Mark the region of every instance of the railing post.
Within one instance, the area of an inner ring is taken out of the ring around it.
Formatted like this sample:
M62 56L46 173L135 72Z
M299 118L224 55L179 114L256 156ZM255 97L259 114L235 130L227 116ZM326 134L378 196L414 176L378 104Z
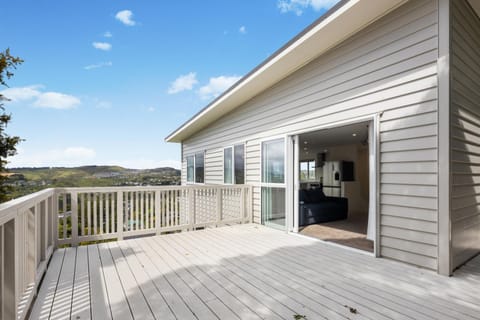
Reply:
M53 211L52 215L53 241L54 249L58 248L58 227L59 229L58 220L58 209L59 205L58 202L59 202L58 191L56 190L54 195L53 198L53 206L52 211Z
M240 205L240 212L242 219L242 223L245 223L246 221L245 203L246 202L245 187L241 187Z
M253 222L253 186L249 186L248 189L248 202L247 200L248 206L247 211L249 224Z
M12 313L15 314L15 318L17 317L18 309L18 303L20 296L20 292L23 285L24 263L24 251L25 245L23 236L25 231L22 214L17 210L17 214L14 220L13 235L14 235L13 254L14 267L15 269L12 274L13 274L13 288L12 286L13 299L11 307L13 308Z
M223 192L221 187L216 187L216 204L216 226L217 228L220 224L222 220L222 200Z
M17 275L18 271L18 259L15 253L16 241L17 236L15 224L16 224L15 218L3 225L3 261L2 259L3 267L3 286L2 299L0 303L2 303L2 319L16 319L16 315L17 311L16 302Z
M72 241L71 245L74 246L78 246L79 242L78 233L78 196L77 192L72 192L71 195L71 224L72 232L71 236L72 238L71 242Z
M161 234L161 220L160 216L161 200L161 193L158 189L156 192L155 190L155 199L154 206L155 218L155 222L156 234L159 235Z
M34 278L36 275L37 269L41 261L42 257L42 217L41 206L41 202L39 202L35 204L34 226L34 241L35 245L34 250ZM36 282L37 280L35 277L34 281Z
M193 188L189 188L188 191L188 215L189 227L189 231L190 231L194 230L195 222L195 191Z
M119 240L123 240L124 220L123 222L124 214L123 191L122 190L118 190L117 193L117 239Z

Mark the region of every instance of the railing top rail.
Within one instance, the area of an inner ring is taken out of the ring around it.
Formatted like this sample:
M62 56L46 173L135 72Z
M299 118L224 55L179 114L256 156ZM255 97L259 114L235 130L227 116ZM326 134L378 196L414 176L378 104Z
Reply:
M4 224L15 217L17 210L29 205L33 205L37 202L44 200L51 196L55 194L55 189L51 188L46 189L15 199L11 200L7 202L0 204L0 225Z
M249 185L191 185L181 186L178 185L174 186L130 186L108 187L87 187L65 188L58 188L54 189L58 192L63 193L75 192L79 193L94 192L106 192L129 191L160 191L177 190L200 189L228 189L249 188Z

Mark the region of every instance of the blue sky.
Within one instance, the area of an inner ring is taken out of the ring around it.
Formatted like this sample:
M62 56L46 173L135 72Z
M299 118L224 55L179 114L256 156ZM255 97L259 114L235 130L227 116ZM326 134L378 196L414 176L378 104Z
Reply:
M5 106L14 118L6 132L26 139L19 146L19 154L10 159L9 167L34 166L120 165L131 168L150 168L164 166L180 167L180 145L163 142L164 138L234 82L264 60L333 5L336 0L259 0L231 1L209 0L205 1L103 0L1 0L0 5L0 51L10 47L12 53L26 60L9 82L9 88L0 88L3 94L11 99Z

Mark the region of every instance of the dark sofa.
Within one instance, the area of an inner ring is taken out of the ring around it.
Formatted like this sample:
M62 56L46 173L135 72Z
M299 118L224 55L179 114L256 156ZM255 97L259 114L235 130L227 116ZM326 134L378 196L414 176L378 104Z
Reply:
M299 216L299 225L304 226L317 223L346 219L348 214L348 199L339 197L327 197L321 189L312 189L308 190L299 190L299 197L300 209Z

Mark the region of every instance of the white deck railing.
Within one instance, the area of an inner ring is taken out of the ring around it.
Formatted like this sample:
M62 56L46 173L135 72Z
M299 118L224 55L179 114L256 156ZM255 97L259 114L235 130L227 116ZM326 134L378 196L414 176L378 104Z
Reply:
M252 190L250 186L239 185L237 186L185 186L161 187L68 188L47 189L0 205L0 319L24 319L35 296L51 255L57 246L68 245L74 246L93 241L115 239L121 240L127 237L160 234L169 232L193 230L198 228L237 223L252 222Z
M39 283L47 267L48 262L54 250L55 240L56 218L55 214L56 198L54 189L48 189L0 205L0 319L23 319L33 300Z

